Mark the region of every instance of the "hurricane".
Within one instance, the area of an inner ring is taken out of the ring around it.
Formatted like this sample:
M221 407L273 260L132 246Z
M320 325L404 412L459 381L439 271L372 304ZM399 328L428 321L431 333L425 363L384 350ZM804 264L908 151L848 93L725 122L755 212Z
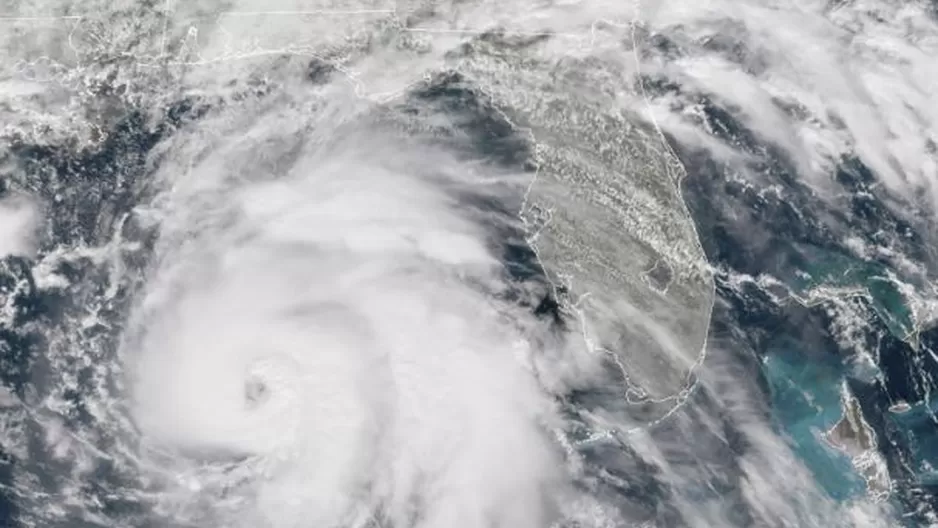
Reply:
M509 300L530 294L508 283L494 243L497 231L521 229L509 217L473 218L458 205L465 200L517 200L523 190L510 175L482 169L470 176L453 156L432 147L396 144L394 131L352 123L347 136L329 127L328 137L307 136L284 174L232 164L257 155L251 139L213 148L211 155L189 170L167 199L166 222L180 227L177 235L164 228L157 251L164 263L151 276L122 351L130 366L131 415L148 444L180 453L183 463L172 473L184 490L230 494L225 524L296 526L364 526L379 521L402 526L541 526L550 522L568 493L558 471L562 456L549 437L560 425L555 403L538 382L533 356L561 344L544 336L544 324ZM275 136L294 144L303 134L291 115L278 113L254 123L268 150ZM233 474L249 481L232 485Z
M922 87L929 78L922 53L937 25L924 17L901 38L880 28L866 42L902 52L891 65L875 66L868 48L841 47L854 5L826 11L809 1L780 6L586 1L104 2L2 3L0 23L0 421L0 525L47 527L520 528L894 526L898 519L930 519L923 493L925 455L911 454L923 437L889 437L898 402L929 409L927 381L895 389L887 355L867 353L868 343L892 344L923 370L930 344L927 327L931 270L927 247L934 151L905 141L933 121ZM841 196L854 191L882 201L850 216L842 212ZM839 58L866 83L861 90L830 70ZM886 79L908 82L895 98L880 90ZM855 165L837 170L848 149Z

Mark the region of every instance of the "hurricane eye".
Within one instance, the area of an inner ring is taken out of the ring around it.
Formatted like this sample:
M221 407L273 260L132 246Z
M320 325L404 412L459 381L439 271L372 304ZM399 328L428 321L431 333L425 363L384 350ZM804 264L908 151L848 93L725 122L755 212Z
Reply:
M255 407L260 405L268 398L269 390L267 385L262 379L255 377L251 377L245 382L244 392L245 404L249 407Z

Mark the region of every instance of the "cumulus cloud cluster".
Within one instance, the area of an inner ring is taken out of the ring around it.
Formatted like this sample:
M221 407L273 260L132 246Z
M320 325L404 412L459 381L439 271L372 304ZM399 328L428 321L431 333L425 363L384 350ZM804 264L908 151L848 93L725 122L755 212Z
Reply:
M828 176L843 155L855 155L871 168L888 191L931 209L938 204L938 164L936 141L938 72L933 58L938 51L938 26L928 2L895 3L866 0L836 3L809 0L801 2L688 2L678 0L645 6L640 17L648 31L672 38L671 55L651 51L643 67L649 73L665 75L681 84L685 90L705 93L738 116L758 137L784 150L810 184L830 189ZM678 104L666 97L654 102L655 113L662 125L684 141L700 144L727 159L740 156L710 138L696 126L699 109L692 104Z
M32 205L22 199L10 198L0 199L0 257L12 255L28 255L34 250L34 231L38 217L36 210Z

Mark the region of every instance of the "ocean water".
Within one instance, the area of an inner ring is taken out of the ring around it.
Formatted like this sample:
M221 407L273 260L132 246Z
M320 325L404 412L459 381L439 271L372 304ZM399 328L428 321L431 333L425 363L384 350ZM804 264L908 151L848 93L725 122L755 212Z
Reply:
M938 25L932 3L876 1L431 2L103 2L7 2L1 15L0 148L0 523L25 526L131 526L568 527L863 527L936 524L936 424L932 406L938 360L935 226ZM849 400L875 437L876 450L854 457L828 444L822 436L841 419Z

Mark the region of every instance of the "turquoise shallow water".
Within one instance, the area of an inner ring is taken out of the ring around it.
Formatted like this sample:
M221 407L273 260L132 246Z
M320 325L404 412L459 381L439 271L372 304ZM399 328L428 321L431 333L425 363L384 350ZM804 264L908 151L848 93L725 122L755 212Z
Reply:
M813 473L820 486L835 500L845 500L866 493L866 483L854 469L848 456L825 442L822 435L839 421L842 415L842 406L840 392L842 373L841 366L816 362L798 361L797 355L783 351L768 355L762 366L771 390L772 402L778 421L791 440L793 448Z
M849 456L828 444L821 436L837 423L842 415L841 388L846 376L871 381L884 375L878 365L852 364L835 356L826 361L819 359L816 354L799 353L797 342L775 348L764 357L763 369L771 390L772 404L781 428L789 435L794 449L814 474L819 484L833 499L844 500L866 493L866 483L853 467ZM908 279L896 276L880 263L863 261L840 253L819 250L810 265L785 280L795 294L804 295L816 287L845 287L865 290L871 307L887 331L901 341L907 340L914 330L913 315L897 282ZM925 404L918 404L904 414L892 414L887 418L893 422L897 431L905 437L915 457L914 462L922 483L938 483L938 472L932 468L938 464L938 442L932 442L936 423ZM869 372L856 370L864 366L873 369Z
M886 326L899 339L906 339L913 330L913 315L901 291L897 286L896 280L906 280L890 274L890 270L880 263L864 261L847 255L817 249L816 259L805 269L800 270L803 274L795 274L786 281L795 293L803 295L812 289L820 286L837 287L852 287L865 289L871 300L873 308Z

